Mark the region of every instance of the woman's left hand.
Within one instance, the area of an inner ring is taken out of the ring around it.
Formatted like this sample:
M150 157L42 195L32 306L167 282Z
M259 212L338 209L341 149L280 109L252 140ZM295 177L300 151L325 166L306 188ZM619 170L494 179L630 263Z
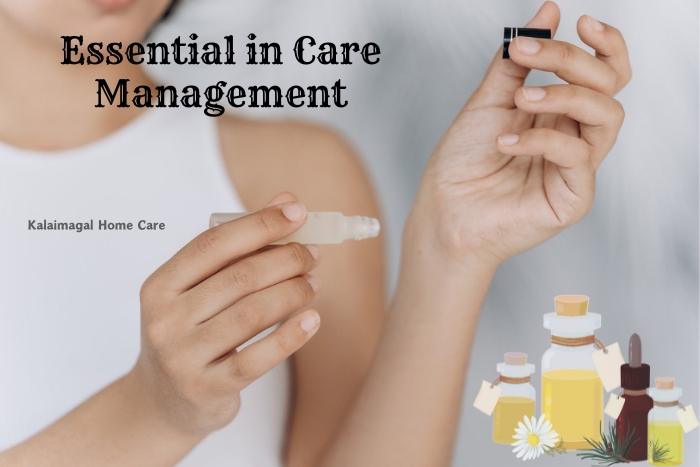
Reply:
M624 112L620 103L612 97L630 81L631 71L625 42L619 31L584 15L578 20L577 31L583 42L595 49L595 56L571 44L554 40L518 37L509 45L510 60L503 60L498 53L480 86L468 102L431 156L408 227L415 234L431 228L431 239L447 257L462 264L466 258L474 258L493 266L538 244L581 219L592 207L595 184L595 172L614 144L624 118ZM527 27L555 29L559 22L559 9L553 2L546 2ZM552 72L568 83L539 87L522 87L530 68Z

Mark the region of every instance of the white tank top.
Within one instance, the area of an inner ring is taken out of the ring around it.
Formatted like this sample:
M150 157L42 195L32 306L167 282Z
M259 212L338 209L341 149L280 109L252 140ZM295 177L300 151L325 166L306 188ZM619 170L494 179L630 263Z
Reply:
M215 120L187 110L152 109L105 139L76 149L51 153L22 150L0 143L0 450L6 449L38 432L112 381L129 371L137 358L140 345L139 288L146 277L207 226L210 212L243 211L244 207L227 176L220 152ZM289 401L289 370L285 363L257 381L242 393L242 408L231 425L210 435L181 462L180 466L205 467L231 466L262 467L281 465ZM29 230L31 222L93 222L93 231ZM98 231L98 221L133 223L133 231ZM140 220L165 224L165 230L138 230Z

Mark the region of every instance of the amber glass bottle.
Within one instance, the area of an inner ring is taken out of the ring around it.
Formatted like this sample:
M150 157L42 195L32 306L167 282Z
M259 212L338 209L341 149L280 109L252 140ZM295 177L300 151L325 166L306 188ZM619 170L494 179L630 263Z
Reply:
M616 426L619 440L623 441L627 436L628 432L633 432L631 439L636 441L631 447L626 457L631 461L642 461L647 460L647 441L648 413L653 407L653 400L647 393L650 383L650 369L649 365L641 363L641 340L637 334L633 334L630 339L628 359L630 363L621 365L621 385L624 390L621 396L625 401L621 412L616 422Z

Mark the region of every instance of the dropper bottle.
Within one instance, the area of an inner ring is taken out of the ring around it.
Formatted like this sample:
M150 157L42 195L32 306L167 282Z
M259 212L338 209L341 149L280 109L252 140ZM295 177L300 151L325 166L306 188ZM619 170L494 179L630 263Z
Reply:
M623 391L620 397L625 399L622 410L617 419L616 424L618 441L622 442L627 438L628 433L632 433L631 438L632 444L626 456L629 461L642 461L647 460L647 428L649 411L653 408L653 400L647 393L650 383L650 369L649 365L642 363L642 345L640 336L635 333L630 337L628 351L629 364L622 364L621 369L621 384Z
M293 242L304 244L338 244L350 239L359 240L378 236L380 229L380 225L377 219L359 216L345 216L341 213L335 212L309 212L305 223L300 229L288 236L273 243L277 245ZM210 228L225 222L231 221L245 216L250 213L215 213L210 216Z

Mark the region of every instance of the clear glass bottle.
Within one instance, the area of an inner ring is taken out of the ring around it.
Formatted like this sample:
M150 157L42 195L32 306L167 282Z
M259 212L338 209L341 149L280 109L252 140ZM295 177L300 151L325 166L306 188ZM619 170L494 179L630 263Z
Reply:
M380 229L379 221L373 218L358 216L346 216L337 212L308 212L305 224L292 234L273 243L277 245L295 242L306 244L338 244L350 239L361 240L378 236ZM211 228L223 223L238 219L251 213L213 213L210 217L209 227Z
M679 408L678 400L682 393L681 388L675 387L675 378L661 377L655 379L656 387L649 390L649 394L654 401L654 406L648 414L648 453L647 458L648 464L656 466L677 466L683 463L684 452L683 437L684 433L677 414Z
M531 417L535 415L535 407L536 393L534 388L530 383L530 377L535 371L535 365L527 363L527 354L516 352L505 353L505 362L497 363L497 371L501 374L499 378L499 385L501 392L493 414L493 433L492 438L494 442L502 444L511 444L515 441L513 437L519 422L523 422L525 416Z
M588 297L579 295L560 295L555 298L555 313L544 314L544 328L551 330L552 345L542 356L542 412L551 423L554 430L559 434L566 450L589 449L590 445L585 438L594 441L600 441L600 433L603 416L603 404L604 396L602 382L597 373L591 355L596 349L594 331L601 327L601 315L594 313L588 313Z

